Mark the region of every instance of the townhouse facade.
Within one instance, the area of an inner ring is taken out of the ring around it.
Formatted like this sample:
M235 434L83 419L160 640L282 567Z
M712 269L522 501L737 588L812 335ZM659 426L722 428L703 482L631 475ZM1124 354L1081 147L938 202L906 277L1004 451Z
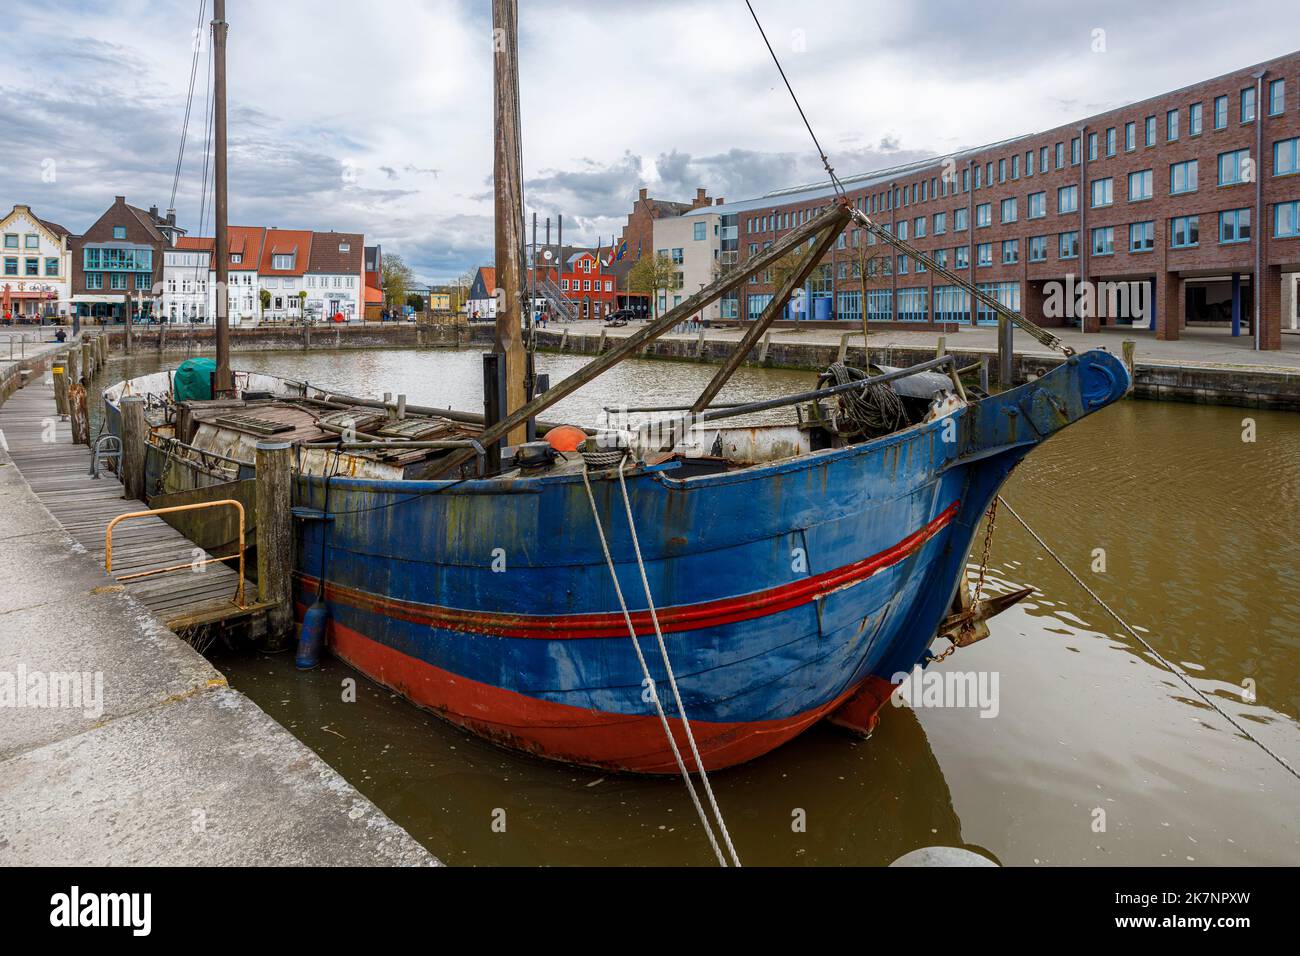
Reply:
M8 303L8 311L13 319L29 321L68 313L71 283L71 253L69 245L70 233L64 226L39 218L27 205L15 205L11 211L0 220L0 293Z
M1300 326L1296 292L1300 266L1300 56L1298 52L1047 131L842 181L849 202L1006 305L1047 326L1078 325L1090 332L1109 324L1152 329L1160 339L1176 339L1189 324L1220 324L1238 334L1251 334L1258 349L1279 349L1281 328ZM802 317L882 322L986 324L996 322L993 314L959 289L852 226L814 272L802 295ZM742 260L752 257L837 198L831 187L797 187L709 211L737 217ZM750 280L739 293L738 314L753 319L772 298L771 274Z
M164 253L184 236L185 231L176 224L174 210L161 217L156 206L146 210L128 204L124 196L116 196L112 206L81 235L69 238L71 262L69 296L70 310L83 318L118 321L129 309L136 315L155 316L159 307L159 297L164 286Z

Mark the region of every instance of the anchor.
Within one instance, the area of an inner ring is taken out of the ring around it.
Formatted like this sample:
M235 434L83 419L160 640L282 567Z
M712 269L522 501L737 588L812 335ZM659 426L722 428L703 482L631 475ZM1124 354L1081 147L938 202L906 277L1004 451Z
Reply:
M977 600L964 582L954 598L952 612L940 622L936 637L949 639L953 648L968 646L986 638L990 633L987 621L1032 594L1036 588L1024 587L1008 593ZM951 648L941 656L947 656Z

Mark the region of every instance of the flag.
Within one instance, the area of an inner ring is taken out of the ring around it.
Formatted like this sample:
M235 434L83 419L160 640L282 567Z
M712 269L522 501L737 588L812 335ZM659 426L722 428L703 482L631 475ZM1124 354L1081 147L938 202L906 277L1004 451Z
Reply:
M616 253L614 261L617 262L622 260L625 256L628 250L628 244L625 239L618 247Z

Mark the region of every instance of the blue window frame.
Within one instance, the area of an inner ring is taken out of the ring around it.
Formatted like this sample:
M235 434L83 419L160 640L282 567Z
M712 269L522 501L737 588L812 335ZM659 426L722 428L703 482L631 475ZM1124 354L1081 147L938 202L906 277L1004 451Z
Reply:
M1032 219L1043 218L1046 214L1046 192L1036 192L1028 195L1028 199L1027 218Z
M17 276L19 273L19 262L17 257L6 257L4 260L4 275L9 276Z
M946 233L946 212L936 212L933 217L933 225L932 234L936 236Z
M1274 236L1278 238L1289 238L1300 237L1300 200L1277 204L1275 208L1275 225Z
M1028 247L1028 260L1031 262L1041 262L1047 259L1047 236L1036 236L1029 238Z
M1071 161L1072 165L1080 165L1081 146L1079 137L1074 137L1071 141Z
M1064 143L1057 143L1055 146L1055 168L1059 170L1064 167Z
M1113 179L1108 177L1092 181L1091 188L1091 206L1095 208L1113 204Z
M1227 124L1228 104L1228 98L1225 94L1214 99L1214 129L1225 129Z
M1143 170L1130 173L1128 177L1128 200L1131 202L1151 199L1153 195L1153 170Z
M1256 90L1253 86L1241 90L1240 99L1240 108L1241 122L1246 123L1254 121L1255 117L1256 101Z
M1154 221L1131 223L1129 229L1129 251L1134 253L1154 251Z
M1078 258L1079 252L1078 231L1070 231L1068 232L1060 233L1058 237L1058 257L1061 259L1073 259Z
M1002 264L1015 264L1019 262L1019 242L1016 238L1002 241Z
M993 247L992 243L982 243L977 246L977 267L984 267L993 265Z
M86 289L103 289L103 273L85 273Z
M113 226L113 239L126 239L126 226Z
M1167 141L1176 141L1179 137L1179 110L1175 109L1167 111L1166 118L1166 125Z
M1194 192L1198 190L1198 160L1189 160L1184 162L1172 164L1170 168L1170 194L1176 194Z
M1272 173L1276 176L1293 174L1300 172L1300 137L1274 142L1273 159L1274 168Z
M1088 158L1090 162L1098 159L1098 135L1096 132L1088 133Z
M968 246L960 246L954 248L954 266L958 269L965 269L969 268L969 253L970 251Z
M1135 121L1130 121L1125 124L1125 151L1132 151L1136 149L1136 125Z
M1269 115L1281 115L1285 110L1285 79L1277 79L1271 81L1269 85Z
M1226 244L1248 242L1251 237L1251 211L1248 207L1219 212L1219 243Z
M1106 134L1106 156L1114 156L1116 152L1116 129L1112 127L1107 129Z
M59 273L59 267L60 263L58 257L50 257L45 259L45 275L48 277L57 276Z
M1058 214L1078 212L1078 185L1071 185L1058 188Z
M1171 221L1170 242L1172 248L1191 248L1199 245L1199 216L1174 217Z
M1219 154L1218 161L1218 182L1219 186L1238 184L1254 178L1249 175L1249 149L1241 149Z
M1106 256L1114 253L1114 227L1098 227L1091 230L1092 241L1091 246L1091 256Z
M992 225L991 203L983 203L976 206L975 210L976 216L976 226L979 228L984 228Z
M1017 221L1018 212L1017 207L1017 201L1015 197L1011 197L1002 200L1000 208L1001 223L1011 223Z
M1203 104L1199 102L1189 105L1188 130L1189 136L1197 136L1202 133L1203 123Z
M954 211L954 231L965 231L968 227L968 208L959 208Z
M707 228L706 223L702 222L693 223L693 240L697 241L706 240ZM286 268L293 268L290 266Z

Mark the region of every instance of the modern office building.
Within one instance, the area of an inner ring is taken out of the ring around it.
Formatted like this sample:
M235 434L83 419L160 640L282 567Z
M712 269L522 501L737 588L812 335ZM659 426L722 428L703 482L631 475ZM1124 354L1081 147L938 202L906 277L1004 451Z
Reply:
M849 199L875 219L1003 303L1046 325L1082 324L1086 332L1116 324L1153 330L1160 339L1176 339L1188 324L1220 325L1236 334L1254 335L1256 348L1279 349L1281 329L1298 326L1296 285L1300 272L1300 56L1298 52L1047 131L842 180ZM858 321L864 309L871 322L984 323L995 321L991 310L972 305L964 292L854 227L847 231L808 283L805 316ZM758 199L711 208L712 214L737 217L742 258L752 257L836 197L829 185L776 191ZM740 315L754 318L773 297L770 275L749 281L741 292Z

